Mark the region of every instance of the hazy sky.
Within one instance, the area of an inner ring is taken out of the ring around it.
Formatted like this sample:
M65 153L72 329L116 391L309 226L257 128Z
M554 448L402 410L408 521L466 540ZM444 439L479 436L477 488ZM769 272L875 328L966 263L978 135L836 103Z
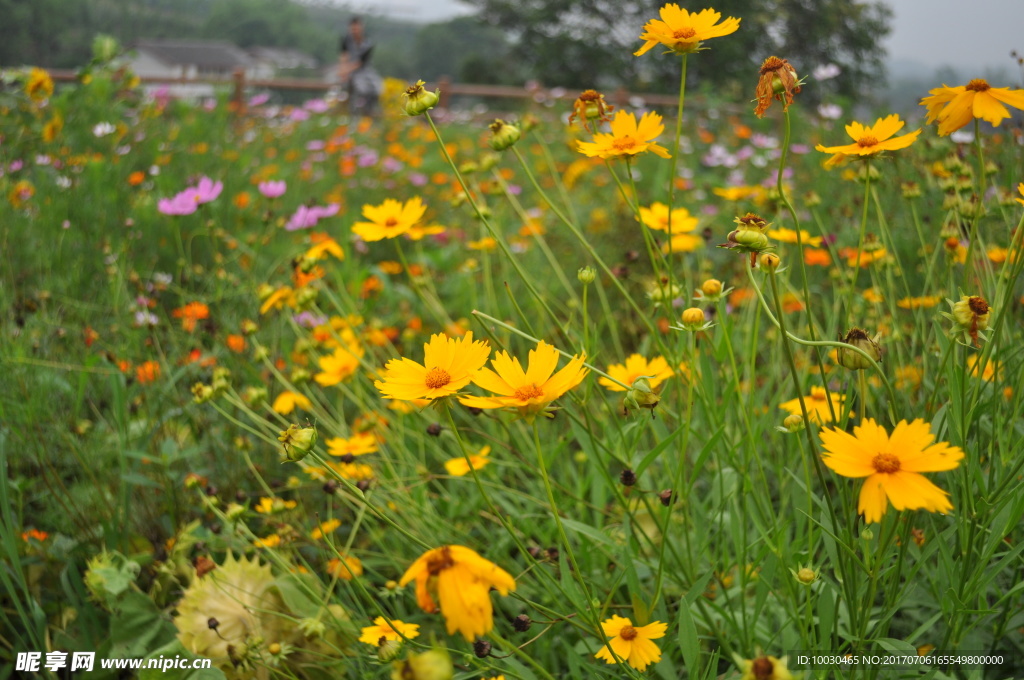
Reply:
M1006 67L1009 73L1017 74L1008 54L1012 48L1024 54L1024 0L883 0L894 9L893 30L886 44L890 59L913 60L931 68L946 65L979 68L983 66ZM468 6L456 0L351 0L352 5L362 11L379 11L394 16L404 16L417 21L437 21L470 11ZM714 5L714 0L675 0L685 8L695 10Z

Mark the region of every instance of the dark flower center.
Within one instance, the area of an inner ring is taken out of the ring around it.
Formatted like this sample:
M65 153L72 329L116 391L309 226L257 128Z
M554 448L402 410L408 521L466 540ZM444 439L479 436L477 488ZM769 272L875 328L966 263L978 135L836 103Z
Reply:
M872 459L872 465L877 472L890 474L899 471L901 467L900 460L896 455L889 453L879 453Z
M873 136L867 135L860 138L857 142L859 146L864 148L877 145L879 142L877 138Z
M616 151L626 151L631 150L636 147L639 143L637 140L630 136L627 136L622 138L617 138L613 141L612 146Z
M989 90L991 86L983 79L972 79L964 88L969 91L982 92Z
M385 222L385 226L388 227L392 227L397 225L398 224L398 220L394 217L389 217Z
M673 37L677 39L689 39L695 36L696 32L694 28L690 27L684 27L686 28L678 29L673 32Z
M969 297L968 304L971 310L975 315L982 316L989 313L990 307L985 299L979 296Z
M634 639L638 636L637 630L633 626L629 625L622 628L619 635L623 640L630 641Z

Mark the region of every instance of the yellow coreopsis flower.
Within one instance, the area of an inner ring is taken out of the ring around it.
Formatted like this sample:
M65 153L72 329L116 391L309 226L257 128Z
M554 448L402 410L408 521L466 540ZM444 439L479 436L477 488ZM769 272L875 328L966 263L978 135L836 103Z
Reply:
M383 617L378 617L373 620L373 625L362 628L359 641L370 645L379 646L385 640L398 641L404 639L415 639L419 634L419 625L405 623L397 619L393 619L389 622Z
M305 410L311 409L312 405L309 399L303 395L292 391L284 391L273 402L272 409L276 412L283 415L287 415L293 412L296 407Z
M945 85L929 91L931 96L923 98L920 102L928 110L927 123L939 121L938 132L940 136L945 136L963 127L975 118L984 120L998 127L1004 118L1009 118L1011 114L1004 104L1024 111L1024 90L1011 90L1007 88L993 88L983 79L972 79L964 86L949 87Z
M25 93L33 100L40 100L45 99L52 95L54 88L54 83L49 73L43 69L33 67L29 72L25 82Z
M340 260L344 260L344 252L340 245L331 237L320 235L308 251L304 254L303 258L313 261L323 259L329 254Z
M832 412L829 407L830 398L837 417L841 414L845 395L826 392L825 388L817 386L812 386L810 395L804 397L804 404L807 410L810 423L821 425L826 422L832 422ZM802 415L800 399L794 399L780 404L780 408L792 414Z
M466 457L462 456L450 459L445 462L444 466L449 475L456 476L463 476L469 473L470 469L478 470L485 466L491 460L487 457L491 451L490 446L484 446L478 453L469 455L469 462L467 462Z
M658 44L665 45L668 49L681 54L699 50L701 41L730 34L739 29L740 19L730 17L720 23L721 13L709 8L699 12L691 13L674 3L669 3L662 7L659 12L661 19L654 19L647 22L640 37L646 43L633 54L640 57Z
M855 143L841 146L827 147L819 144L815 147L817 151L844 156L850 155L865 156L873 155L884 151L891 151L908 147L916 140L921 131L920 129L898 137L892 136L905 126L905 122L899 119L899 114L892 114L884 118L877 119L874 125L867 127L857 122L853 122L845 127L849 136L854 139Z
M406 358L393 359L388 362L382 374L382 380L375 381L375 385L386 398L399 400L434 399L454 394L467 385L486 362L491 349L485 342L473 340L472 332L468 331L462 338L450 338L443 334L435 334L424 346L424 365Z
M939 304L942 300L942 296L924 296L920 297L909 297L903 298L897 301L897 306L904 309L930 308Z
M503 596L515 590L516 584L512 576L468 547L449 545L427 551L410 566L398 583L401 587L415 580L417 602L424 611L435 612L439 609L445 620L448 634L460 632L468 642L489 632L493 629L493 606L488 592L493 587Z
M490 397L467 396L460 398L460 402L467 406L486 409L505 408L516 408L521 416L531 421L538 414L546 411L549 404L580 383L589 371L584 365L585 356L574 356L566 366L556 373L559 353L552 345L540 341L537 347L529 352L528 369L524 371L518 360L504 351L497 354L491 363L495 370L481 368L472 379L475 384L493 393Z
M793 676L788 669L788 657L780 658L762 655L754 659L745 659L733 657L737 664L743 672L740 680L792 680Z
M674 208L671 212L671 231L669 227L670 217L668 206L660 202L653 202L650 207L639 207L639 213L641 222L650 229L672 233L693 231L698 223L698 218L692 216L687 208Z
M965 455L960 448L944 443L932 444L934 437L927 423L920 419L898 423L891 435L872 419L866 419L861 425L854 427L852 435L838 429L825 429L820 434L823 445L823 463L841 476L866 479L859 496L858 510L868 523L880 521L886 511L889 501L897 510L922 508L932 512L947 512L953 508L946 493L919 473L954 470Z
M314 376L314 380L319 384L326 387L336 385L352 376L359 367L359 363L364 351L360 345L351 348L337 347L331 355L321 357L317 360L322 371Z
M663 356L657 356L649 361L639 353L634 353L622 364L614 364L609 366L606 371L611 377L627 385L631 385L641 377L647 377L649 387L653 389L657 387L667 379L675 374ZM627 389L608 378L602 377L598 379L599 384L611 391L621 392Z
M661 116L653 112L644 113L638 124L634 113L619 110L610 124L611 133L594 133L592 142L577 142L578 150L586 156L603 158L630 157L646 151L650 151L664 158L670 158L669 150L651 141L665 131Z
M772 229L767 232L768 237L784 243L788 243L797 244L797 231L786 228L778 228ZM813 237L805 230L800 230L799 237L803 246L819 247L823 242L823 237Z
M377 452L379 443L377 437L371 432L355 433L351 438L332 438L325 441L329 455L342 457L347 455L356 456Z
M319 540L338 529L341 524L340 520L333 518L323 522L311 532L310 537L314 540Z
M652 640L664 637L667 629L667 624L656 621L641 627L634 627L630 619L618 616L613 616L601 624L604 634L611 638L594 656L610 664L618 662L612 652L635 669L643 671L652 663L657 663L661 658L660 648Z
M358 235L365 241L376 241L386 238L393 238L409 231L415 224L421 220L426 210L425 206L419 197L414 197L404 204L394 199L386 199L380 206L364 205L361 213L369 222L358 222L353 225L352 232Z

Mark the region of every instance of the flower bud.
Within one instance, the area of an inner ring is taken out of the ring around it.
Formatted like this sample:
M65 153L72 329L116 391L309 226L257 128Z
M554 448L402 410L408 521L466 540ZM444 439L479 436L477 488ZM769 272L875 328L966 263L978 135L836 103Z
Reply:
M440 91L439 89L432 93L428 91L424 88L424 81L420 80L414 85L408 88L403 95L405 98L403 109L406 115L413 116L421 115L438 104L440 96Z
M317 440L317 433L314 427L299 428L297 424L291 424L287 430L281 431L278 440L282 442L285 452L287 460L297 462L306 456L314 446Z
M506 123L500 119L495 119L489 126L492 133L489 143L490 147L496 151L503 151L509 148L513 145L520 139L521 135L520 129L513 125Z
M452 662L447 652L440 650L430 650L423 653L413 655L402 661L394 662L391 676L392 680L451 680L454 670Z
M783 426L786 431L791 433L803 430L806 424L803 416L799 414L791 414L784 419Z
M670 506L674 499L674 492L670 489L664 489L659 494L659 499L662 505L667 507Z
M692 331L699 330L701 326L705 323L705 315L703 310L696 307L692 307L683 311L681 318L682 323L685 328Z
M845 337L841 337L840 341L848 345L855 347L864 351L876 362L881 360L882 352L876 340L868 336L867 332L858 328L852 328ZM837 363L850 370L863 370L871 367L871 363L859 353L840 347L837 351Z
M952 305L952 313L955 320L958 324L966 328L973 327L980 331L988 328L991 309L986 300L979 296L962 296L960 300Z
M624 486L631 487L635 485L638 481L636 473L631 469L624 469L620 474L620 481Z
M521 614L513 619L512 624L514 629L518 632L524 632L528 631L532 623L532 622L529 616L525 614Z
M384 639L378 648L377 654L379 662L387 663L395 660L401 651L403 644L403 640L392 640Z
M767 271L772 272L776 271L779 266L780 262L779 256L773 253L766 253L761 256L760 263L761 267Z
M630 409L646 408L647 409L654 409L660 401L660 395L651 387L649 377L647 376L640 376L634 381L626 392L624 399L624 408L627 414Z
M92 44L92 49L93 59L98 62L109 62L116 56L120 50L120 46L117 40L111 36L103 34L99 34L94 37Z
M241 395L246 404L253 406L258 406L267 401L269 395L268 390L265 386L259 385L261 386L247 386Z
M796 580L803 585L811 585L820 578L818 572L808 567L801 567L798 571L792 572Z
M232 521L235 521L241 517L245 512L245 507L237 503L230 503L225 510L225 514L228 519Z
M723 289L723 285L721 281L712 278L704 281L701 286L701 292L705 298L714 298L720 295Z
M490 642L482 639L478 639L473 643L474 654L479 658L486 658L491 654L492 646Z
M199 383L195 383L191 389L193 396L193 401L197 404L201 404L206 402L213 398L215 393L214 389L210 386L200 382Z
M596 278L596 271L591 265L578 269L577 277L580 282L586 285L594 282Z

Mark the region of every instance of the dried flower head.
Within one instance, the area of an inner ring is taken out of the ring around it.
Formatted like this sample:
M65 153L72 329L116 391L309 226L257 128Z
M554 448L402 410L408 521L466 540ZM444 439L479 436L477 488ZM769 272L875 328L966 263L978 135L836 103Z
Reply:
M788 110L788 106L793 103L793 94L802 91L795 71L788 61L772 55L764 61L760 69L760 76L756 89L757 104L755 110L755 115L761 119L770 106L773 98L783 102L783 111Z

